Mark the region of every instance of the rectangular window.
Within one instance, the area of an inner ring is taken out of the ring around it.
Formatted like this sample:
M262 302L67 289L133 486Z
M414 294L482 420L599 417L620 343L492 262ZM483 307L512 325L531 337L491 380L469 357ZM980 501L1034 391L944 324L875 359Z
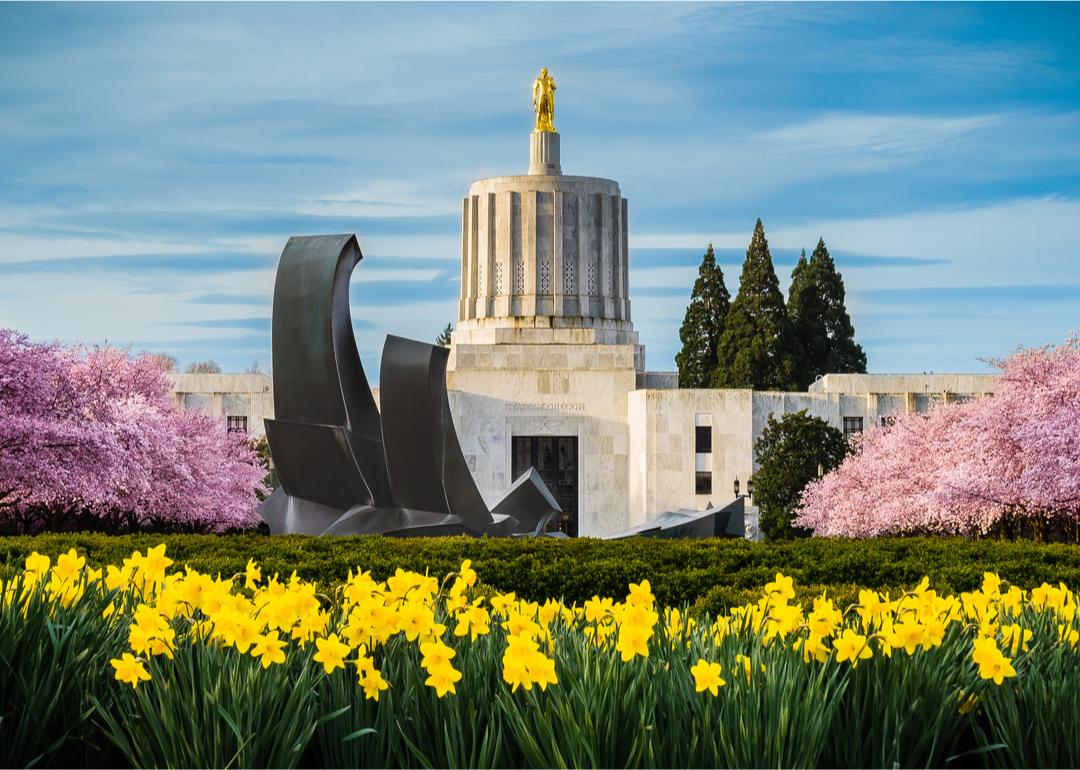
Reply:
M248 416L227 416L227 431L230 433L248 433Z
M704 454L711 453L712 449L712 426L704 425L697 425L695 428L695 452L699 454Z
M712 475L710 471L697 471L695 474L695 488L696 494L712 494Z
M863 428L863 417L843 417L843 430L845 438L849 438L853 435L862 432Z

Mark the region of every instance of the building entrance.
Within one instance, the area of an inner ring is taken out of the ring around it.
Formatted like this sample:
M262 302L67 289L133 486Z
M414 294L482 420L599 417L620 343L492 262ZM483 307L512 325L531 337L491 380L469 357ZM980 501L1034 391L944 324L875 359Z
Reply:
M557 520L554 528L572 537L577 536L578 489L577 468L577 436L514 436L512 444L512 477L517 478L531 467L535 468L561 507L563 512Z

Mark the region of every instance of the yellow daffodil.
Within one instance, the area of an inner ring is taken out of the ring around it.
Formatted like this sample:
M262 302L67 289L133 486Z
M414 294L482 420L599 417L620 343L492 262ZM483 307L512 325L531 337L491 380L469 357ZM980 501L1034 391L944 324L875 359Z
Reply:
M793 579L778 572L775 576L774 580L766 584L764 588L764 595L775 602L785 603L795 597L794 584Z
M159 576L163 577L168 567L172 565L174 561L166 556L166 544L162 544L148 549L142 563L142 568L151 575Z
M639 656L645 658L649 656L648 642L651 636L651 630L639 626L625 625L619 628L617 640L616 649L619 653L623 662L627 662Z
M474 642L478 636L485 635L490 632L490 616L487 610L481 606L479 599L457 614L457 623L452 631L457 637L468 635Z
M150 681L151 677L145 669L142 661L129 653L123 653L120 659L113 659L109 662L115 670L115 679L122 682L131 684L135 689L141 681Z
M868 629L872 628L880 616L889 610L889 603L886 595L884 598L875 591L869 590L860 590L857 611L864 624L864 628Z
M515 692L519 686L529 690L536 684L544 691L549 684L557 684L554 660L546 656L532 639L510 636L503 657L503 678Z
M700 658L697 663L689 669L694 679L696 692L703 692L707 690L714 696L719 695L719 688L725 685L726 681L721 676L721 664L714 662L710 662Z
M244 577L245 575L245 588L249 590L255 590L261 578L261 571L253 559L249 559L245 568Z
M284 651L286 642L280 639L277 631L270 631L265 634L258 636L252 645L251 652L252 657L259 658L264 669L273 664L283 664L286 658Z
M364 693L365 698L378 702L380 693L389 688L389 684L383 677L380 671L373 668L360 673L359 683Z
M626 604L650 608L654 605L655 597L651 590L651 586L648 580L643 580L638 584L631 583L629 586L629 592L626 598Z
M833 641L837 662L850 661L853 668L857 667L859 661L871 658L873 653L867 641L867 637L847 628L839 638Z
M430 671L450 664L450 662L456 655L455 651L440 640L421 644L420 649L422 657L421 665L426 669Z
M51 564L51 560L49 556L34 551L24 560L24 571L27 577L33 581L41 580L49 571Z
M85 557L79 556L74 548L65 553L60 555L57 560L52 572L52 577L61 583L67 583L76 581L85 565L86 562Z
M922 645L926 634L926 628L914 619L907 619L894 625L892 631L893 642L894 646L904 649L908 655L913 655L916 649Z
M459 575L467 587L473 587L477 581L477 573L471 568L472 561L468 559L463 561L459 570Z
M1014 677L1016 672L1011 664L1011 660L1004 656L992 638L982 637L975 640L973 648L972 658L979 667L980 678L993 680L997 685L1001 685L1005 678Z
M314 641L318 650L313 657L314 661L323 664L325 672L329 674L338 668L344 668L344 658L350 651L349 645L342 642L335 632L324 638L318 638Z
M812 633L807 638L798 640L796 649L802 651L804 663L808 663L812 660L822 663L827 660L831 652L830 648L825 642L824 638Z
M407 641L415 641L422 635L427 637L435 623L434 615L430 608L418 602L406 602L399 611L399 627L406 635Z
M429 675L425 682L425 684L435 689L438 697L441 698L448 693L456 693L455 683L461 680L462 674L447 663L437 668L428 671Z

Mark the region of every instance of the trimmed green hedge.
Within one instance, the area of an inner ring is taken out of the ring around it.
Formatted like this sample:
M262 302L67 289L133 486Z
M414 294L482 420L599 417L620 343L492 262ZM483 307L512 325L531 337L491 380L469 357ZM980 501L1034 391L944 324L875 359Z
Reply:
M895 590L914 585L926 574L938 591L957 592L977 588L985 571L994 571L1013 583L1028 589L1046 581L1080 587L1080 546L962 539L904 538L858 541L815 538L777 543L754 543L738 540L674 540L640 539L611 542L595 540L430 538L400 539L370 536L342 538L330 537L235 535L145 535L51 534L37 537L0 537L0 560L19 562L34 549L54 557L73 546L93 564L119 563L133 551L165 542L172 559L197 569L226 576L242 571L249 557L261 564L264 575L296 573L329 588L339 583L358 565L383 580L399 567L443 575L457 569L463 559L472 559L481 582L532 600L562 596L567 602L581 602L595 594L624 597L628 583L648 579L660 602L711 611L758 598L761 587L779 571L795 578L802 600L826 589L841 602L855 598L859 587Z

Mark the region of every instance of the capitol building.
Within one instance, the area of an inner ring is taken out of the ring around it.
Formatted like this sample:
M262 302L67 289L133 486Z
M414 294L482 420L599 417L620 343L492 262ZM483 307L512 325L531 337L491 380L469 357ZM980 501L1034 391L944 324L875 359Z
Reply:
M531 466L539 472L565 511L558 528L573 536L603 536L631 528L662 512L729 503L755 472L754 445L770 417L804 409L849 435L886 422L894 414L925 411L937 402L965 399L993 392L996 376L969 374L825 374L805 392L761 392L744 389L678 389L676 373L645 370L645 352L633 327L629 284L629 205L614 180L564 174L560 162L560 136L551 125L532 131L527 174L475 180L462 202L460 297L447 368L450 404L462 449L479 488L489 506L505 495L514 479ZM263 417L273 417L272 381L265 375L176 374L173 394L177 404L221 416L231 428L261 435ZM756 526L752 515L748 517L748 537Z

